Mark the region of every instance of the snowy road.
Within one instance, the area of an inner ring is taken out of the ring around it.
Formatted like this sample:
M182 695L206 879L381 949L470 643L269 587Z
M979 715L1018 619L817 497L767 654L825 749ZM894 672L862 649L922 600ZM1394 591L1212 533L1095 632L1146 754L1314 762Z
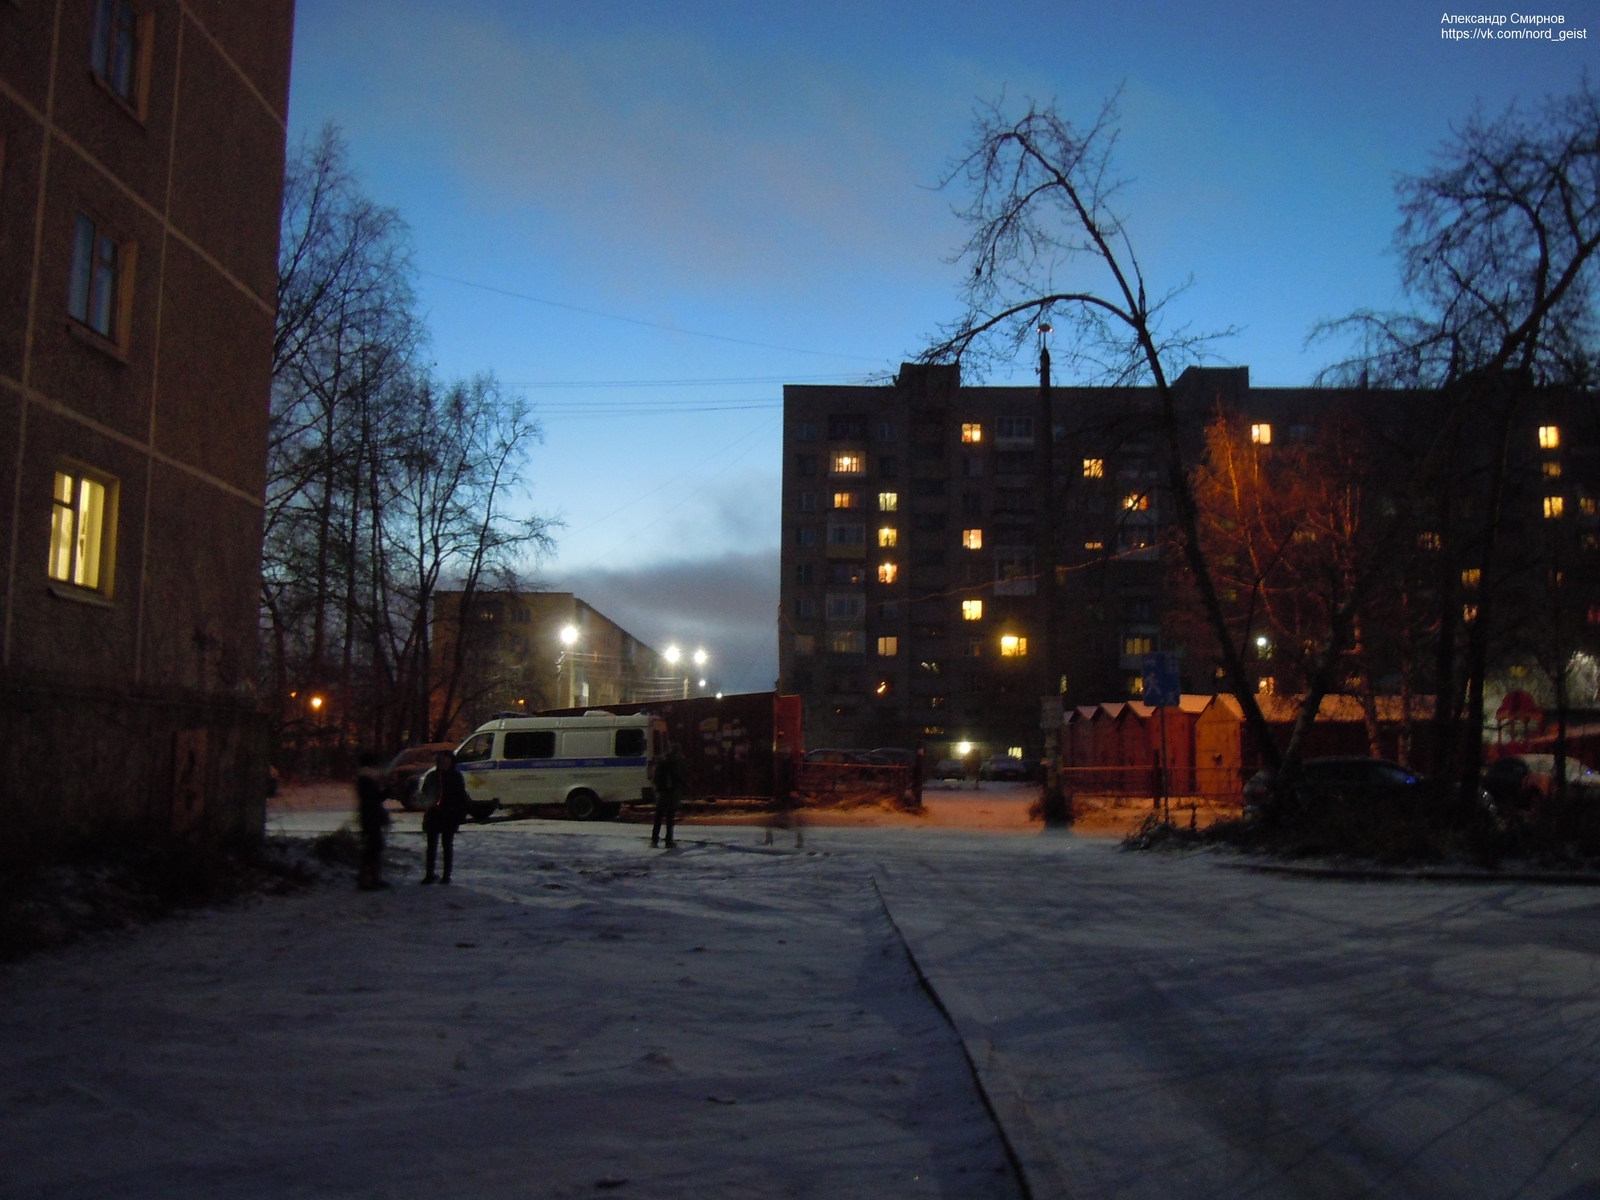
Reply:
M767 852L754 828L690 828L679 852L651 853L641 826L524 822L463 831L455 889L403 886L376 896L332 887L179 920L0 971L0 1196L620 1196L1013 1197L1022 1194L955 1035L915 979L900 934L959 1028L1036 1197L1600 1197L1600 889L1313 881L1244 873L1209 859L1124 854L1105 841L942 828L808 828L807 853Z

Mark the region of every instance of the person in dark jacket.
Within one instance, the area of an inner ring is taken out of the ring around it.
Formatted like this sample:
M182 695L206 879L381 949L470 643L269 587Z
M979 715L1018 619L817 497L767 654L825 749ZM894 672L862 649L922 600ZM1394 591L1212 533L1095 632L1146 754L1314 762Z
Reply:
M443 870L436 882L450 884L453 864L453 840L457 830L467 820L469 805L464 778L456 768L454 751L445 750L437 755L435 770L436 796L424 815L423 828L427 836L424 885L436 883L435 868L436 854L441 840L443 845Z
M651 842L652 847L658 847L663 821L666 829L666 848L673 848L675 844L673 835L676 809L682 798L685 777L680 747L677 742L671 742L663 758L657 762L654 772L654 784L656 796L655 814Z
M360 757L356 781L357 807L361 836L361 855L357 886L363 890L378 890L389 886L381 874L385 829L391 821L385 806L380 759L375 753L365 752Z

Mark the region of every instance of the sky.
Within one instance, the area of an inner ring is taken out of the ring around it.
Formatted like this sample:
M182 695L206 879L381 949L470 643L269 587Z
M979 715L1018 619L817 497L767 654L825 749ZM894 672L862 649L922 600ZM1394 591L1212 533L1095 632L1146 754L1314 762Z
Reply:
M536 567L543 583L579 594L651 644L705 644L717 684L729 691L769 689L776 675L782 383L882 380L956 315L962 191L939 186L969 140L976 104L1054 101L1065 115L1089 121L1120 87L1122 210L1153 289L1189 284L1173 314L1198 330L1237 329L1214 349L1219 363L1248 366L1257 386L1305 385L1336 351L1307 337L1319 320L1396 302L1394 181L1427 170L1452 127L1472 114L1571 90L1600 63L1600 0L1540 5L1591 37L1563 42L1442 40L1442 12L1513 13L1511 6L1412 3L1185 3L711 2L516 3L511 0L298 0L290 114L291 144L332 122L342 128L364 188L410 223L436 370L448 377L488 370L532 401L544 428L520 505L562 521L556 553ZM1025 363L989 383L1032 381Z

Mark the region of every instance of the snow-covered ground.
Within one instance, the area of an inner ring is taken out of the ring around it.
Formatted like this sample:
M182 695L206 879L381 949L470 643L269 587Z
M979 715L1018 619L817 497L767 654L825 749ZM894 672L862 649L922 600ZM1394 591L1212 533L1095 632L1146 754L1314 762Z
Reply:
M650 851L641 825L511 822L462 830L455 887L418 888L416 818L397 820L395 890L365 895L341 882L104 938L0 970L0 1196L816 1196L1019 1196L1020 1188L962 1051L968 1052L1036 1197L1600 1197L1600 889L1282 879L1233 869L1221 855L1122 854L1113 841L1028 832L1025 793L984 787L985 821L892 817L874 827L813 822L800 853L784 833L769 850L758 827L686 827L675 852ZM274 817L284 829L331 828L344 814L307 806ZM963 1035L959 1040L916 978L906 946Z

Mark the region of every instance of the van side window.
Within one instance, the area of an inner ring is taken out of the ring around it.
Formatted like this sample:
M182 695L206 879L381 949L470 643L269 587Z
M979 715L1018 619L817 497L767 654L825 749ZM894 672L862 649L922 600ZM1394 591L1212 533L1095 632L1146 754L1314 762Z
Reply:
M456 754L456 760L458 764L488 760L492 754L494 734L487 732L474 735L461 745Z
M641 757L645 755L645 730L636 728L623 728L616 731L615 746L615 756L620 757Z
M555 756L555 732L551 730L506 732L504 739L504 758L509 760L530 759L549 759Z

